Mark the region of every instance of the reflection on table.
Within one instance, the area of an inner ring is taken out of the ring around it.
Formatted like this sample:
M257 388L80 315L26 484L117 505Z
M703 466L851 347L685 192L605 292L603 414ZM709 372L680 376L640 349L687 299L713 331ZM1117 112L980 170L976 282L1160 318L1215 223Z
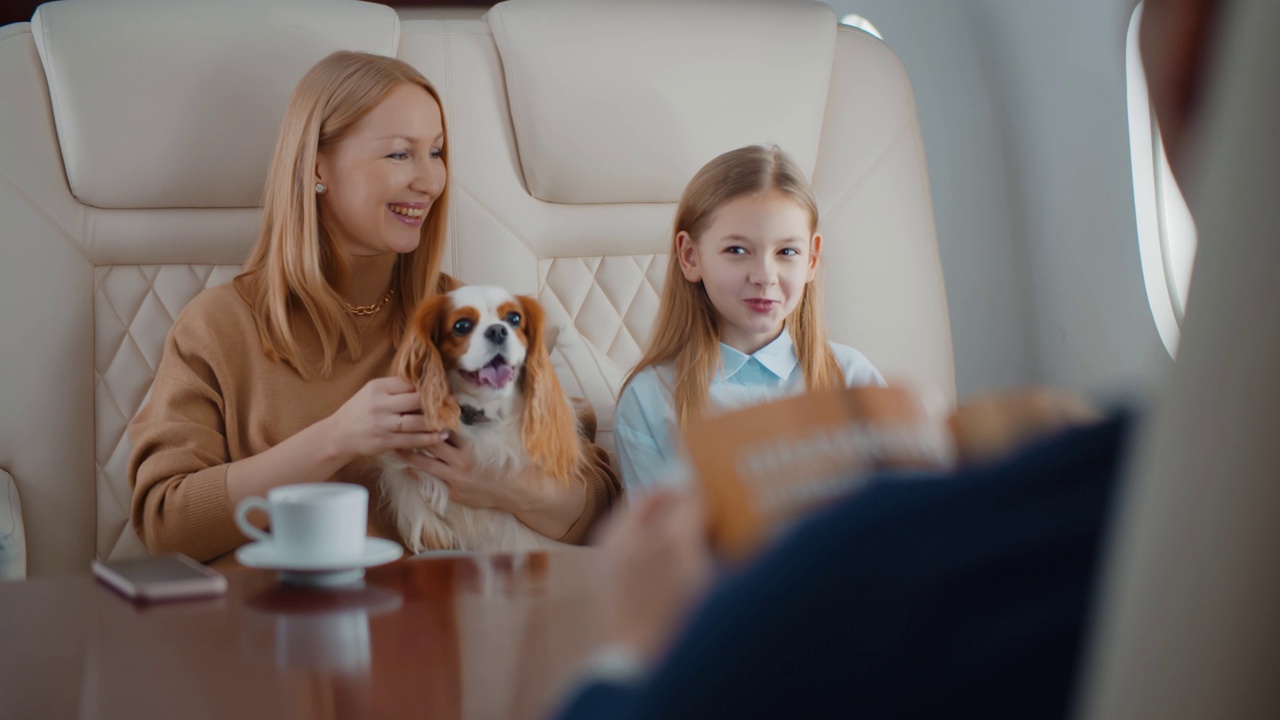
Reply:
M454 556L407 560L369 570L363 582L337 589L300 588L280 583L271 571L243 569L228 571L229 591L223 598L137 606L86 576L0 584L0 716L53 718L238 717L309 718L538 718L565 692L599 632L598 608L593 599L596 556L588 549L514 556Z

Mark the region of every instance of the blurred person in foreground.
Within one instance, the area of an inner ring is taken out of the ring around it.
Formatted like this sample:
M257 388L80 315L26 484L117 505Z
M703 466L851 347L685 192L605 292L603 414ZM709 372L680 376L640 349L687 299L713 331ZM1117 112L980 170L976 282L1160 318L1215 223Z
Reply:
M887 478L807 519L748 566L716 580L697 499L666 492L644 497L613 522L604 535L608 642L589 661L585 678L562 710L561 720L588 718L823 717L856 718L1065 718L1079 699L1085 640L1098 598L1103 552L1135 434L1130 417L1121 414L1103 422L1074 427L1025 446L1002 461L906 482ZM1226 50L1215 33L1229 6L1262 0L1147 0L1142 20L1141 47L1153 105L1174 170L1186 183L1188 144L1208 106L1207 67ZM1233 360L1218 355L1193 368L1230 372ZM1238 393L1222 401L1224 419L1242 415ZM1178 371L1173 378L1183 386L1208 379ZM1222 282L1215 292L1238 292ZM1269 394L1275 382L1257 383Z

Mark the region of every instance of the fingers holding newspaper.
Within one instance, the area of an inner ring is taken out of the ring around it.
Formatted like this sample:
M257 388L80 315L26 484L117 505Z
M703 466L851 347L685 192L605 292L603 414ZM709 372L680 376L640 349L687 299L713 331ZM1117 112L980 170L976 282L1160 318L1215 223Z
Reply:
M712 564L702 506L694 493L671 490L659 490L644 496L614 516L602 533L601 551L606 556L603 605L607 610L609 643L629 649L647 663L652 664L666 649L690 610L705 593L710 583Z

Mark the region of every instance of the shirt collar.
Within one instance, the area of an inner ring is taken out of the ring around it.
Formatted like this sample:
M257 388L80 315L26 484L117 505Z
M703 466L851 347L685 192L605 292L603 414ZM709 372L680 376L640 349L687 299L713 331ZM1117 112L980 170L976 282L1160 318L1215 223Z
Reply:
M776 339L749 356L723 343L720 343L722 366L713 381L722 382L729 380L753 359L761 366L780 379L787 380L798 363L791 335L784 329Z

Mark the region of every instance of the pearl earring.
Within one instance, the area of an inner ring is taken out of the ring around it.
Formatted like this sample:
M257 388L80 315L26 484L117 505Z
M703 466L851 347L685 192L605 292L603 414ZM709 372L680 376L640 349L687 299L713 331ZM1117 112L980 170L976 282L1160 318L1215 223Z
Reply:
M326 193L327 188L325 184L321 182L317 182L315 185L315 191L317 195Z

